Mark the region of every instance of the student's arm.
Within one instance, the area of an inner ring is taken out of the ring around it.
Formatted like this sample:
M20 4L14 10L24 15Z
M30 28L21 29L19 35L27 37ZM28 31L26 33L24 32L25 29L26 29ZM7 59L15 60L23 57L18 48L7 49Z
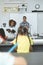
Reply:
M16 39L15 39L9 43L14 44L16 43Z
M31 44L32 46L34 43L32 38L30 36Z
M22 57L15 57L15 61L14 65L27 65L27 64L26 60Z

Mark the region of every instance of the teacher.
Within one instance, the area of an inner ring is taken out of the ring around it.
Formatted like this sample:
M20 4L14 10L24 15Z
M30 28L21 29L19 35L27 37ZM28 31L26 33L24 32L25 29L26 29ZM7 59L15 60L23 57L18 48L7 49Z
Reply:
M28 30L29 28L29 23L27 21L27 17L25 16L23 16L23 22L19 24L21 25L19 26L26 27Z

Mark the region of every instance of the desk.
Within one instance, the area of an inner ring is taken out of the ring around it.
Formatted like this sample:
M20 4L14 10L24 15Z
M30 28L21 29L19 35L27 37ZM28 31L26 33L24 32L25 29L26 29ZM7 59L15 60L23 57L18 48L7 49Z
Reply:
M33 52L43 52L43 39L33 39L34 43L35 44L31 46L33 47Z
M43 52L43 39L33 39L34 43L34 45L32 45L33 49L33 52ZM6 44L0 44L0 51L5 52L6 52L14 45L8 43L11 41L11 40L10 41L6 41ZM14 49L13 52L15 51Z
M33 52L43 52L43 45L32 45L33 49L32 53ZM0 45L0 52L8 52L8 50L14 45ZM11 51L14 52L15 52L15 50Z
M39 53L35 53L23 54L11 53L15 56L20 56L24 57L27 61L28 65L43 65L43 52Z
M36 44L41 45L43 44L43 39L33 39L34 45L38 45Z
M11 44L0 44L0 52L8 52L13 45ZM14 49L13 52L15 51Z

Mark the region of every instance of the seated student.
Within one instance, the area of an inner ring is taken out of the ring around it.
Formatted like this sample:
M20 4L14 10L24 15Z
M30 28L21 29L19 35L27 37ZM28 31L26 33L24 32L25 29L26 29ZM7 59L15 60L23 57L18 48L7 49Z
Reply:
M0 28L0 43L6 42L5 41L7 37L6 36L3 28Z
M12 19L10 20L9 21L9 26L11 27L15 27L16 25L16 21Z
M9 53L1 53L0 51L0 65L27 65L27 64L26 60L22 57L16 57Z
M15 27L16 25L16 21L12 19L10 20L9 21L9 25L6 30L7 30L8 38L14 38L16 35Z
M33 42L31 38L29 36L28 38L27 32L28 34L28 30L25 28L21 26L18 28L18 33L16 39L15 39L11 42L9 42L15 44L17 41L18 45L17 52L20 53L29 53L30 49L30 41L32 45L33 43Z

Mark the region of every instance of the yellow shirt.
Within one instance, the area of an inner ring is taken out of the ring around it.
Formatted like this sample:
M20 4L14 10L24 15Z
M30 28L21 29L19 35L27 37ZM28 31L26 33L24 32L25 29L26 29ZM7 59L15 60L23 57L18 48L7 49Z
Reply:
M22 35L18 35L17 41L18 45L18 47L17 52L20 53L29 53L30 43L28 37L23 35L22 37ZM13 44L15 44L16 40L15 38L13 41ZM33 42L31 38L30 37L31 43L33 46Z

